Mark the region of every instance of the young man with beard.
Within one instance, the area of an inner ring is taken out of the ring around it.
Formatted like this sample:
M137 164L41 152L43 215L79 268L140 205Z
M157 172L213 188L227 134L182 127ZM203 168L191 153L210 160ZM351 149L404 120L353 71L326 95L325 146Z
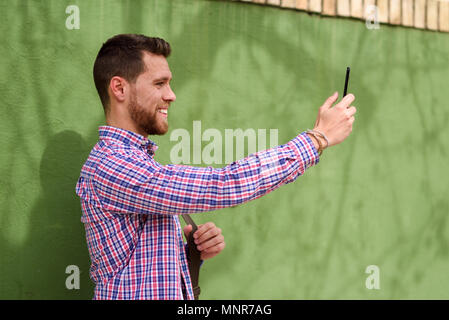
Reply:
M285 184L292 182L308 168L317 163L322 150L343 141L352 130L355 108L350 106L355 97L350 94L334 107L338 94L329 97L320 109L313 131L303 132L286 144L265 151L261 151L219 169L178 165L161 165L153 159L157 146L146 136L166 134L168 127L168 112L170 105L177 98L170 87L172 75L166 59L171 53L170 45L162 39L130 34L123 34L112 37L104 43L97 56L94 66L94 81L104 109L107 125L99 128L99 142L95 145L82 169L75 191L80 196L87 241L92 264L90 272L92 280L96 283L94 299L194 299L185 247L182 237L178 215L215 210L240 204L260 197ZM214 257L224 249L225 243L220 229L210 222L200 226L194 236L203 261ZM186 238L192 229L190 225L183 228Z

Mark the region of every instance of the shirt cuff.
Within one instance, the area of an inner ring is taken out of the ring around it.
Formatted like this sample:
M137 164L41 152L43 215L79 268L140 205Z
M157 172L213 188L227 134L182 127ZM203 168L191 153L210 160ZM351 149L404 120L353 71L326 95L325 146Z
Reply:
M304 170L310 167L319 163L319 156L317 151L310 137L305 133L307 132L303 132L297 136L288 143L293 149L297 157L302 160L302 162L304 165Z

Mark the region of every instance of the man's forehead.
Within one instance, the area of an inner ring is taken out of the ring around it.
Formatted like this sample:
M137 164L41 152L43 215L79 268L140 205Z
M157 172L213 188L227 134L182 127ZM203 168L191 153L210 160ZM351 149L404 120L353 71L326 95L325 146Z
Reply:
M149 77L153 79L158 78L164 78L171 79L172 75L167 61L165 57L161 55L156 55L148 52L144 52L143 60L145 64L146 68L146 73Z

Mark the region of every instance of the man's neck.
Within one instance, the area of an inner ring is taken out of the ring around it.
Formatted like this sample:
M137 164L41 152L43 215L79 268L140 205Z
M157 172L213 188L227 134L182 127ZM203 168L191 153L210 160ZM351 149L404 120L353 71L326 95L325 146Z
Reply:
M120 105L112 105L109 109L105 116L106 116L106 125L126 130L142 135L142 136L147 137L147 135L139 128L135 124L132 120L129 114L124 110L127 110Z

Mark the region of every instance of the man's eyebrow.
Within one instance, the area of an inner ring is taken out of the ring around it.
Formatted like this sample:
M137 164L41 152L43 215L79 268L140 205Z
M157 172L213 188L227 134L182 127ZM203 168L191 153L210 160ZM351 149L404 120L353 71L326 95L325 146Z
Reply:
M170 80L173 78L169 77L164 76L164 77L157 78L153 80L153 82L164 81Z

